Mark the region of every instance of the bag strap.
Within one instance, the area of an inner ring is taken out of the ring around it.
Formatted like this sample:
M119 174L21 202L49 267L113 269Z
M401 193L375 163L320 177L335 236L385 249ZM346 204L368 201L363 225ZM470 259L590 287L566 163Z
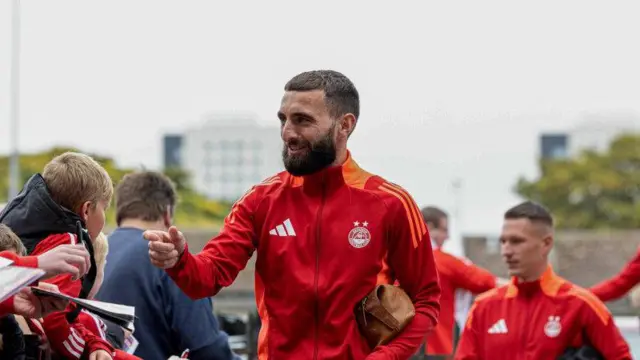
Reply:
M81 221L76 221L76 234L79 242L84 245L89 253L91 266L87 274L82 277L82 286L78 298L87 299L87 298L93 287L97 273L97 268L92 241L87 231L82 226ZM66 314L66 318L69 323L73 323L82 309L77 305L74 309Z

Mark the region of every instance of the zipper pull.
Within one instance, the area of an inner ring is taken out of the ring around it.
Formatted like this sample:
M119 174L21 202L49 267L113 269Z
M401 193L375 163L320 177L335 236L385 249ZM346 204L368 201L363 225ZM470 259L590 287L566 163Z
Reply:
M367 326L366 315L365 307L367 299L367 297L365 297L362 301L362 313L363 317L364 325Z

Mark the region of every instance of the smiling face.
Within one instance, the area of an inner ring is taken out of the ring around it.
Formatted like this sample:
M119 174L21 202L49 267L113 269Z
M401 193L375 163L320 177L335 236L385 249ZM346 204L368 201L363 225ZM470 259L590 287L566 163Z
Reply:
M330 70L318 70L300 73L287 82L278 115L281 126L281 135L283 142L283 160L286 170L297 177L312 174L329 166L341 164L347 157L347 140L355 127L359 112L359 95L352 82L345 76L338 72Z
M285 93L278 114L281 124L281 135L283 142L283 149L282 156L286 170L292 174L298 176L312 174L334 163L337 156L336 142L339 136L336 127L337 121L331 117L325 104L324 93L321 89L312 91L300 92L293 91Z

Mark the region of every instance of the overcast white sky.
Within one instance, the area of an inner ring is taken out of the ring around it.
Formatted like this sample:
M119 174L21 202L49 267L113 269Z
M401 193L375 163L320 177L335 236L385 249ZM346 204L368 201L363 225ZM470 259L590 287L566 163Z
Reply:
M420 205L435 204L454 210L450 183L455 176L463 179L461 198L464 230L474 232L498 232L503 211L519 200L510 191L519 174L536 175L537 135L544 130L569 128L579 120L582 112L619 110L640 112L640 23L637 18L640 8L636 1L455 1L439 2L325 1L313 3L294 1L246 1L74 0L23 0L22 5L22 87L20 149L27 151L43 149L59 144L70 145L116 157L122 165L161 166L161 135L166 131L178 131L210 111L252 111L265 123L277 123L276 113L285 81L300 71L325 67L343 72L353 80L361 93L362 116L350 145L355 158L364 167L406 187ZM9 152L10 0L1 0L0 11L0 154Z

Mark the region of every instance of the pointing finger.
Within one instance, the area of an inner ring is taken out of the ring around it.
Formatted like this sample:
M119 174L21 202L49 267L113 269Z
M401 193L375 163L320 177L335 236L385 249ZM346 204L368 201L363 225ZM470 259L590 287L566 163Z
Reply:
M176 249L174 245L172 243L156 242L155 241L149 243L149 249L152 251L160 253L168 253Z
M174 250L168 253L161 253L150 250L149 253L150 258L154 260L159 261L173 260L177 259L179 255L178 254L177 250Z
M146 240L151 241L162 241L161 237L156 233L157 232L146 230L143 234L143 236Z

